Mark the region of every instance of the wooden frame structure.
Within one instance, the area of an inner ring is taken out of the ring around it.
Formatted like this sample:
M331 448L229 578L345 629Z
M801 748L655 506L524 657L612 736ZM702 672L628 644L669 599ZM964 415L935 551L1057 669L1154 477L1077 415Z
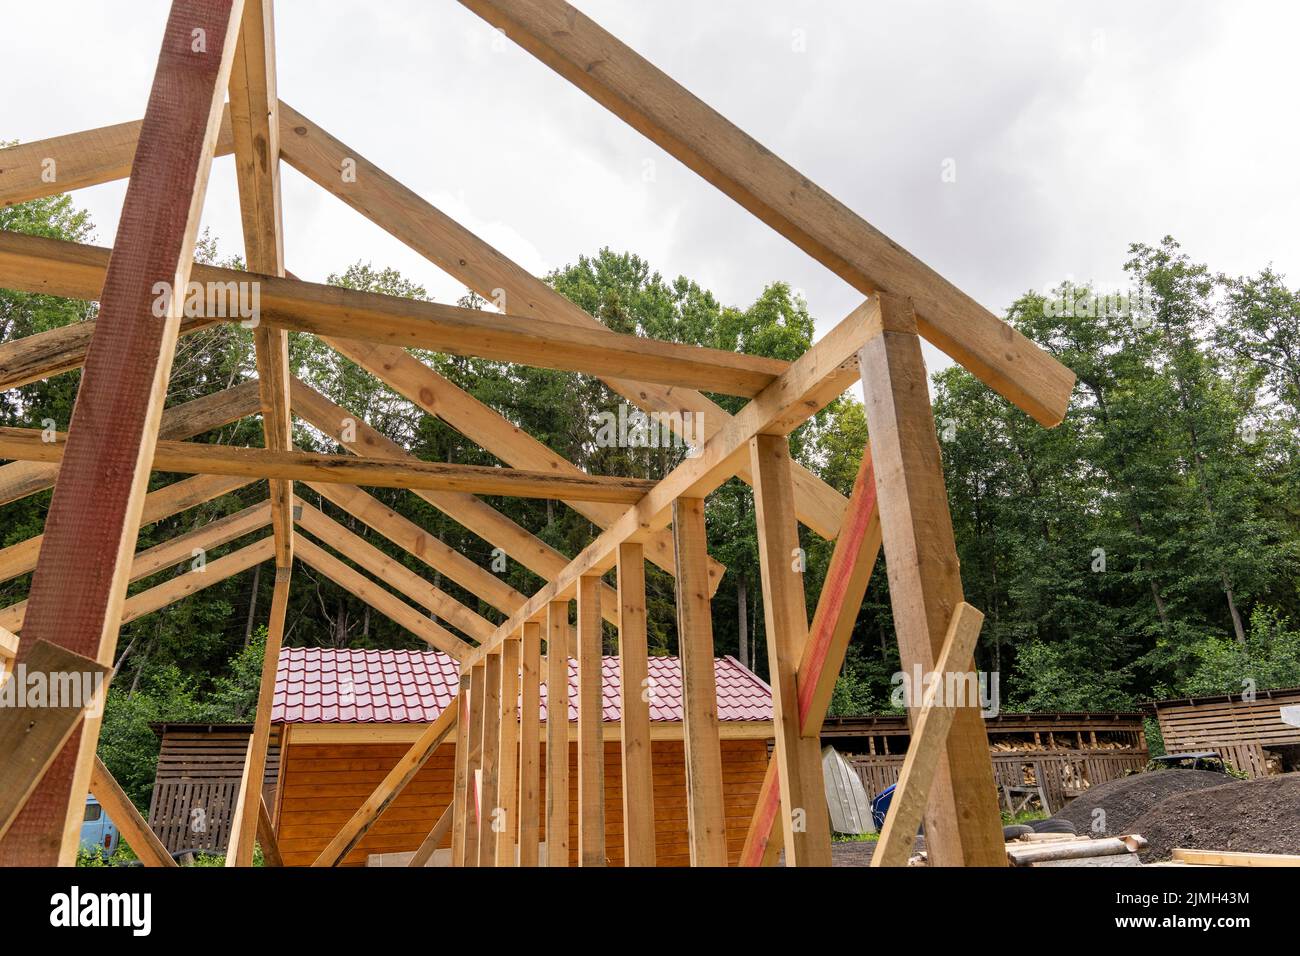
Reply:
M676 576L691 858L696 865L726 864L710 605L724 569L705 553L705 497L734 475L755 489L777 746L740 862L830 863L817 737L877 553L884 548L904 668L969 670L980 615L964 603L920 341L923 336L1048 428L1063 419L1074 375L563 0L460 0L463 4L850 283L866 300L793 363L616 334L277 98L272 0L174 0L144 120L0 150L0 205L126 177L129 184L114 250L0 232L0 286L100 301L98 319L0 344L0 387L9 388L85 366L69 434L52 444L19 429L0 429L0 503L54 486L45 535L0 551L0 574L36 573L24 607L0 611L2 647L27 666L111 666L120 624L268 559L277 569L261 689L227 864L249 865L265 809L249 781L261 781L292 563L303 560L462 665L460 700L427 730L315 862L334 866L455 729L455 802L426 839L419 859L449 835L456 865L535 865L544 839L550 866L568 863L568 721L546 722L547 788L540 790L539 685L548 684L550 713L565 713L569 656L578 659L578 848L581 865L605 864L600 665L604 623L619 631L626 860L654 864L649 712L637 695L646 671L644 560ZM587 475L425 366L408 346L593 374L646 412L703 413L704 446L658 483ZM278 186L282 160L481 294L505 293L506 314L483 313L306 283L286 274ZM928 699L914 710L914 749L880 859L899 862L923 812L933 864L1005 865L988 744L976 707ZM0 715L0 755L22 760L0 785L0 864L69 864L85 791L120 793L95 757L99 719L76 710L49 715L36 738ZM423 463L289 374L286 332L312 333L509 465L488 469ZM173 295L161 322L150 317L157 281L181 290L188 282L258 282L264 309L255 336L258 381L162 411L176 337L230 318L187 314ZM854 383L861 383L872 440L849 500L790 459L788 434ZM534 596L523 595L359 490L358 484L407 488L549 581ZM212 157L234 154L249 273L191 265L193 246ZM476 496L537 495L568 502L602 530L576 558L562 556ZM499 610L505 623L494 625L292 495L300 480ZM268 502L136 555L138 527L265 477ZM127 582L183 560L193 546L214 546L270 524L271 534L207 566L127 599ZM837 542L828 579L809 623L799 552L799 525ZM219 448L185 439L260 412L265 449ZM311 455L292 448L293 415L335 438L349 455ZM196 475L146 495L150 467ZM750 398L733 418L696 389ZM40 159L58 160L58 183L43 180ZM422 611L374 584L363 571L379 576ZM166 865L143 833L145 861Z

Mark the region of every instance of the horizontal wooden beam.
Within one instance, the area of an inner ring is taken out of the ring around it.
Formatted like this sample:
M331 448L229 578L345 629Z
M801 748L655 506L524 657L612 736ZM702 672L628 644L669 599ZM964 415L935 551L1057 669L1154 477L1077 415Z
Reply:
M239 289L241 284L257 284L260 322L275 328L521 364L599 376L631 377L659 384L753 397L789 366L786 361L611 332L602 326L583 327L526 316L494 313L250 272L196 266L191 281ZM93 269L83 267L97 260L107 265L110 250L51 240L36 242L20 234L0 233L0 286L35 292L56 286L62 294L93 300L100 292ZM224 308L218 321L240 321L245 317ZM76 286L73 276L84 277Z
M638 501L655 485L650 480L610 477L574 477L483 466L455 465L415 460L401 462L348 456L158 440L153 461L155 471L314 481L378 487L456 491L471 494L542 498L573 498L630 503ZM0 457L29 461L60 462L66 435L58 432L51 441L38 429L0 428Z
M257 382L250 381L163 410L159 435L160 439L177 440L188 439L247 417L258 412ZM58 466L33 462L14 462L0 467L0 505L52 488L58 473Z
M886 293L913 299L920 333L977 377L1046 426L1062 421L1074 384L1074 374L1013 327L998 318L800 173L564 0L460 0L467 7L864 294Z
M842 393L858 376L856 359L851 358L871 336L880 334L880 300L873 297L840 322L771 385L725 424L722 430L709 439L698 456L686 459L571 562L562 572L499 627L494 637L471 654L466 664L474 664L526 621L539 616L551 601L573 598L579 577L606 571L616 562L618 546L625 541L641 541L648 533L665 528L671 521L672 504L680 497L702 498L732 476L748 453L748 441L757 434L786 435Z

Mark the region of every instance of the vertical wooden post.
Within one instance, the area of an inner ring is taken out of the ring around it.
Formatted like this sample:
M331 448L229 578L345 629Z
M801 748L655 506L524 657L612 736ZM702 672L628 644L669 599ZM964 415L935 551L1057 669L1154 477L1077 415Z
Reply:
M638 543L624 543L619 546L617 570L617 589L619 604L619 652L622 735L621 746L624 858L626 866L654 867L656 862L653 781L648 694L654 693L648 685L648 656L644 559L643 546Z
M691 864L695 866L727 866L728 858L726 839L713 639L707 571L706 531L703 498L678 498L673 505L679 655L682 675L688 821Z
M547 662L546 791L547 795L546 822L547 865L553 867L569 867L569 695L568 675L569 649L568 601L556 601L547 604Z
M277 568L259 691L259 700L241 777L240 789L231 823L230 838L226 859L226 866L252 866L257 829L258 805L261 801L267 749L270 738L270 720L289 592L290 570Z
M798 700L797 667L809 633L803 577L806 559L799 543L788 439L783 435L759 435L750 440L750 448L770 676L773 698L776 760L778 769L782 811L781 818L787 866L831 866L830 826L821 763L820 739L801 736Z
M520 724L520 756L518 818L519 867L534 867L538 865L540 817L540 659L541 625L536 620L524 623L521 661Z
M481 814L480 773L482 762L482 734L486 677L486 666L480 663L472 666L469 679L470 697L469 712L470 718L468 726L464 728L465 742L468 749L467 760L466 815L463 855L458 864L463 866L478 867L479 819ZM458 726L458 733L463 729Z
M486 656L484 663L484 705L481 729L481 787L479 809L478 848L478 866L483 867L495 867L499 809L499 728L501 720L501 672L502 662L500 653L493 653Z
M585 575L579 578L577 596L578 742L578 834L580 866L606 866L605 843L605 819L602 670L603 645L600 600L600 579L598 575Z
M463 866L465 854L466 816L470 793L468 783L469 754L472 738L469 699L470 671L461 669L459 687L455 704L458 714L453 784L452 820L452 866Z
M112 666L121 615L193 258L193 252L243 8L242 0L174 0L166 26L100 301L100 309L69 428L69 435L48 513L40 556L31 586L17 663L22 663L39 640L59 645L82 657ZM73 864L102 718L89 711L78 729L53 745L54 755L0 841L0 864L11 866ZM194 49L196 29L204 38L202 53ZM164 282L173 294L160 297L159 284Z
M881 295L881 332L866 343L859 357L891 599L903 670L931 672L941 651L951 617L963 598L959 567L923 357L911 302ZM927 851L932 864L943 866L1005 866L1006 860L989 749L978 702L955 711L944 755L934 779L925 821ZM958 669L971 669L974 663L969 659L954 662Z
M501 646L501 678L500 689L501 711L498 752L498 799L500 806L499 818L493 822L496 833L496 865L500 867L512 867L517 865L515 839L518 823L518 754L519 725L517 711L520 683L521 633L504 640Z

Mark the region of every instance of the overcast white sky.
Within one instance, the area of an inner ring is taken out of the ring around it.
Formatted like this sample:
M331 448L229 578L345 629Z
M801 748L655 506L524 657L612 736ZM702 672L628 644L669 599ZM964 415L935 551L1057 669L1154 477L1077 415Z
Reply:
M1021 291L1071 278L1117 287L1128 242L1175 234L1192 256L1229 273L1253 271L1271 262L1300 286L1300 125L1297 121L1299 4L1291 2L1047 2L852 2L848 0L579 0L578 7L999 315ZM281 98L539 275L604 245L638 252L668 277L688 274L729 304L746 305L772 280L784 279L805 293L822 333L856 304L860 295L524 52L495 43L493 30L453 0L276 0ZM28 141L141 116L168 6L166 0L6 2L0 52L0 138ZM360 258L400 268L445 302L463 294L459 284L287 168L284 183L287 263L299 276L318 280ZM228 253L242 251L232 164L216 161L204 221ZM80 192L76 199L91 209L102 245L111 244L123 187L112 184ZM955 161L956 182L943 182L944 161Z

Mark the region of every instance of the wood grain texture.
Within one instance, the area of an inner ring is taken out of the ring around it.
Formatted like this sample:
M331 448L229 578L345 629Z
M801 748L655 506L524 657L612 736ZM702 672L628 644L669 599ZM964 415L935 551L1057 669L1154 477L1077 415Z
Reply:
M603 679L603 641L598 577L580 578L577 597L578 747L578 865L586 867L606 865L604 804Z
M519 750L518 844L519 848L518 865L522 867L536 867L539 863L539 847L541 834L540 735L541 623L534 621L525 623L522 632Z
M831 866L830 823L827 809L819 738L801 735L797 679L798 663L808 641L808 620L805 602L803 572L805 560L799 540L790 470L789 440L783 435L758 435L750 441L757 532L774 722L776 730L774 758L778 766L782 811L781 820L787 866Z
M621 758L623 773L622 797L624 834L624 858L628 866L655 866L653 774L649 700L655 689L648 686L648 648L644 551L639 543L623 543L618 550L617 580L619 619L620 714L622 719Z
M725 831L724 799L710 603L703 564L707 540L703 498L680 498L673 503L672 514L677 569L677 625L682 683L687 798L691 866L726 866L728 861Z
M569 726L568 713L569 701L568 664L570 652L569 605L565 600L548 604L545 611L547 718L546 729L546 819L547 865L551 867L565 867L569 865Z
M885 293L910 297L916 304L920 331L936 346L1044 425L1053 426L1063 420L1075 375L1008 324L998 318L800 173L564 0L460 0L466 6L583 91L864 294Z
M90 790L119 831L122 837L145 867L178 867L176 862L101 760L97 755L93 763Z
M281 101L282 147L283 159L313 181L481 295L492 300L501 291L510 314L590 328L603 328L600 322L544 282L418 196L361 155ZM721 429L731 416L697 391L609 377L605 384L646 412L701 412L707 437ZM846 503L845 498L802 466L795 473L802 521L823 537L834 538ZM356 181L344 183L338 171L345 157L356 163ZM744 480L750 480L746 464L737 473Z
M882 332L863 346L860 363L892 608L903 671L932 671L944 640L950 618L964 596L924 363L910 303L882 296ZM933 784L925 824L930 862L942 866L1005 866L1006 860L987 736L978 704L957 708L945 752ZM973 660L956 661L958 670L973 670Z
M181 291L188 281L207 178L216 142L243 0L175 0L167 24L114 243L121 252L111 260L100 298L101 305L70 427L71 437L47 517L44 547L31 589L24 645L44 639L105 663L112 660L126 585L183 304L180 296L172 295L165 320L152 315L161 282ZM100 721L90 716L68 742L0 844L0 863L7 865L69 864L74 858ZM203 30L203 52L196 51L194 30Z

